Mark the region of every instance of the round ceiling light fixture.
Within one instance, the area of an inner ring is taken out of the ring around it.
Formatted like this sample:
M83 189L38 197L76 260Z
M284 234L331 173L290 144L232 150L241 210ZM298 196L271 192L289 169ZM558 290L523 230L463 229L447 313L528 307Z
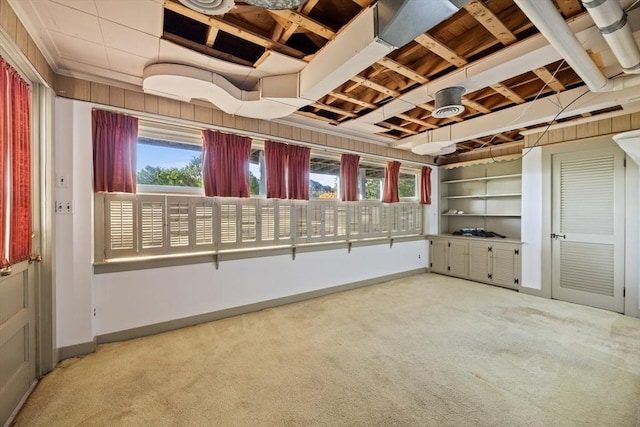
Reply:
M273 10L279 10L296 8L307 1L305 0L242 0L244 3L258 7Z
M221 15L229 11L235 4L234 0L179 0L183 5L191 9L204 14L209 15Z
M453 86L439 90L435 94L435 109L432 113L432 116L438 118L447 118L461 114L465 110L461 102L461 98L465 91L465 88L460 86Z

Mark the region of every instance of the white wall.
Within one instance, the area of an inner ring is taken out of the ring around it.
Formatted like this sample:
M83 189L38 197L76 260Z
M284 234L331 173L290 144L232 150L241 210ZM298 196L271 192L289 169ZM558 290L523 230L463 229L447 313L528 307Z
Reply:
M57 200L73 199L75 212L71 215L57 215L56 268L57 330L57 346L63 347L90 342L98 335L244 305L286 296L423 268L427 266L426 241L416 241L372 246L354 247L349 254L346 249L321 251L310 253L298 253L294 261L291 256L264 257L221 262L217 271L212 263L94 275L92 267L93 247L91 111L95 104L58 98L56 102L56 174L66 174L69 187L57 189Z
M525 149L522 161L521 234L522 246L521 287L542 290L542 229L543 215L542 169L542 147L536 147L531 149Z

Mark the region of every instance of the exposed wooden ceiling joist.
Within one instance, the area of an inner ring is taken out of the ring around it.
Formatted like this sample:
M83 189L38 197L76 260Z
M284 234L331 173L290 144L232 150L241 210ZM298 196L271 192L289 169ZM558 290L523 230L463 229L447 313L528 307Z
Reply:
M228 33L265 48L274 50L286 55L298 58L302 58L306 55L298 50L272 40L266 37L214 16L208 16L195 11L181 4L169 0L165 0L165 8L172 11L214 28Z
M517 41L516 37L506 26L484 3L479 0L474 0L464 6L465 10L471 14L475 19L498 39L505 46L513 43Z
M377 91L388 96L395 97L400 96L400 92L395 91L377 83L373 82L358 75L355 76L350 79L361 85Z
M324 110L348 117L355 117L358 115L357 114L335 107L317 102L311 104L312 107Z
M441 42L437 40L431 36L427 34L422 34L415 38L416 42L428 49L448 62L459 67L463 66L467 64L467 60L459 55L453 50Z
M555 91L561 92L567 89L552 73L548 71L546 67L542 67L532 70L541 80Z
M582 8L580 0L555 0L560 10L565 17L565 18L569 18L574 16L581 12Z
M498 93L502 95L506 98L515 103L520 104L526 101L516 93L510 89L506 86L500 83L489 86Z
M381 65L416 82L424 84L428 82L428 79L421 75L416 72L410 68L403 65L387 57L385 57L377 62Z
M407 114L397 114L396 117L397 117L404 120L418 124L421 126L432 129L434 129L438 127L424 120L417 118L411 116Z
M350 96L346 94L339 92L335 92L335 91L330 93L331 96L353 104L359 105L365 108L374 109L378 108L377 107L376 105Z
M470 99L462 97L462 104L475 110L484 114L487 114L491 112L491 110L485 107L481 104Z
M293 24L297 27L301 27L308 31L326 39L330 40L335 36L335 32L330 28L312 19L307 16L291 10L270 10L269 12L273 15L278 16Z

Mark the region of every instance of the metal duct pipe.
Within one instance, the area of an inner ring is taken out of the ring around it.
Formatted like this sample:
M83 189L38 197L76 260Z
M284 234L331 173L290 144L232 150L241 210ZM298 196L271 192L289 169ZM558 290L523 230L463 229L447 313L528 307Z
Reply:
M606 78L586 52L581 44L570 29L551 0L513 0L518 6L558 52L581 78L593 92L603 92L619 90L640 85L640 75L627 76L611 79Z
M633 36L631 25L627 20L627 15L618 2L618 0L582 0L582 3L597 26L608 45L622 67L622 71L626 73L640 73L640 51Z

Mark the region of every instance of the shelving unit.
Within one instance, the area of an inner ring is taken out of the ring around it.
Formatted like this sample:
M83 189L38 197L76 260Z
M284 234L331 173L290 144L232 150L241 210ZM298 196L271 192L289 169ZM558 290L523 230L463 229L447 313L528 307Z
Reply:
M521 192L521 161L514 161L505 163L496 163L441 170L440 193L440 234L450 234L463 228L481 228L507 236L512 239L520 240Z

